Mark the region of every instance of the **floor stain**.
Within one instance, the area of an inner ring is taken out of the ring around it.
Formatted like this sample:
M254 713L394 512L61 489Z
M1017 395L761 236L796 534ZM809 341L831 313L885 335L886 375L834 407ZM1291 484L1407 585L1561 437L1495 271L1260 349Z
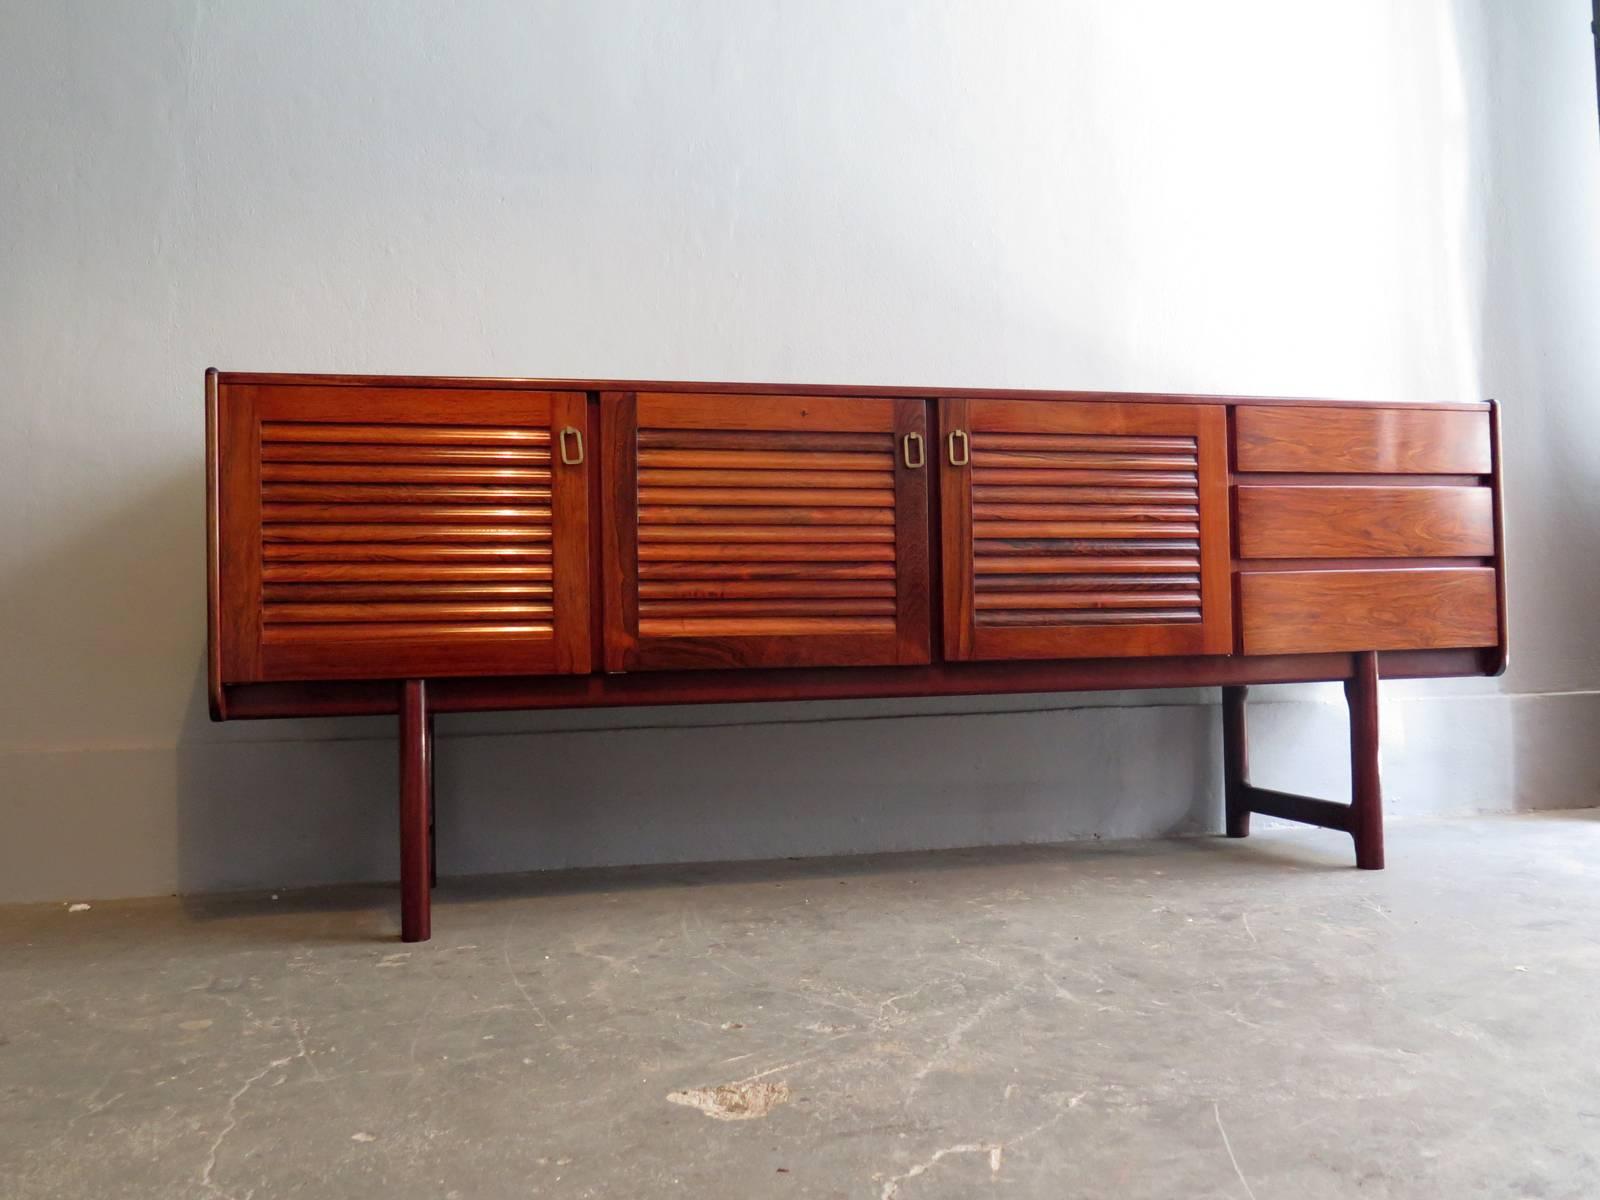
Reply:
M746 1082L727 1084L712 1088L696 1088L670 1092L666 1097L669 1102L699 1109L708 1116L721 1120L742 1120L766 1116L774 1108L788 1101L791 1095L785 1083Z

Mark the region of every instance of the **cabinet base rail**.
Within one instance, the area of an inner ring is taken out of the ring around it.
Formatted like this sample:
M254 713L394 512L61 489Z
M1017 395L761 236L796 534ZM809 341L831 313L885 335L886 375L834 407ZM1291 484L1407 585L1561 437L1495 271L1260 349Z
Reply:
M1237 839L1249 836L1251 813L1347 832L1353 838L1357 868L1375 870L1384 868L1383 827L1379 765L1378 675L1377 654L1368 652L1353 656L1353 675L1343 682L1350 720L1352 800L1347 804L1259 787L1249 782L1246 716L1247 686L1223 687L1223 721L1226 835Z

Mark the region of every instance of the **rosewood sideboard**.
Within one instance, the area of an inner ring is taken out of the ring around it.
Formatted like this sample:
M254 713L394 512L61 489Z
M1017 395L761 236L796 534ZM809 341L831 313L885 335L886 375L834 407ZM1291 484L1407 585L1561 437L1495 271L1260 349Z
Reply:
M402 938L427 939L433 866L432 714L443 711L1207 686L1222 687L1227 834L1243 838L1255 812L1350 833L1359 868L1383 866L1377 707L1379 678L1497 674L1507 661L1498 415L1493 404L1399 405L1282 399L959 389L255 374L207 372L209 696L214 719L386 713L399 716ZM1248 782L1244 698L1251 683L1342 680L1350 708L1353 796L1347 804L1268 790Z

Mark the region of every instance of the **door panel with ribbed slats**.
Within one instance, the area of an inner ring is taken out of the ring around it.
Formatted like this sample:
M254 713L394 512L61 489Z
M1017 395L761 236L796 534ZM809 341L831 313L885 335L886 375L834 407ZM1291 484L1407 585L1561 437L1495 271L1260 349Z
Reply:
M607 670L908 664L929 662L928 472L925 403L916 400L632 393L602 395L602 441L606 452L604 541L605 653Z
M586 397L580 393L284 385L230 389L221 420L221 520L225 528L224 673L232 680L395 678L579 672L589 669L588 483L580 440L586 427Z
M1229 653L1231 649L1225 408L1188 404L1058 403L951 398L940 402L945 655L951 659L1062 658Z

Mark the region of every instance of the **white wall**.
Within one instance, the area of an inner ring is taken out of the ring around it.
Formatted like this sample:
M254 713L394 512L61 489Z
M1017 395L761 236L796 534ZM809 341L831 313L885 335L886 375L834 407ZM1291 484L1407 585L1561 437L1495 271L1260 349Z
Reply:
M1428 401L1501 397L1506 406L1513 567L1513 670L1503 681L1386 685L1388 789L1397 813L1594 803L1600 796L1600 651L1594 600L1600 592L1600 139L1584 0L933 3L928 0L369 3L0 0L0 815L0 898L64 898L391 876L393 743L384 721L210 726L203 701L202 368L695 378L1249 392ZM1215 827L1217 758L1209 696L1182 694L454 718L443 722L441 851L446 872L1120 835ZM1261 774L1333 794L1346 770L1336 691L1311 687L1261 711Z

